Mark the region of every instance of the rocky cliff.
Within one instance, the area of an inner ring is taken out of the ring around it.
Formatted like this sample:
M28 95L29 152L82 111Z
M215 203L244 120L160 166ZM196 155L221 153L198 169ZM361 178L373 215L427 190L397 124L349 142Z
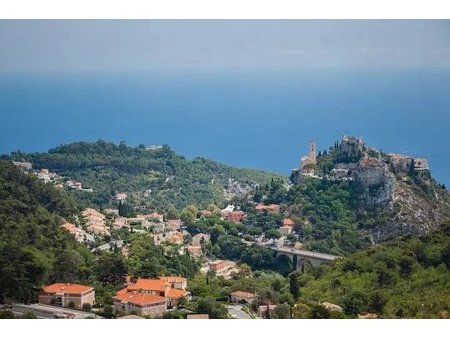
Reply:
M412 234L425 234L450 218L450 193L432 178L430 171L412 167L407 170L400 170L398 165L392 161L392 154L386 154L373 148L368 147L361 139L345 136L340 143L325 156L319 158L316 175L320 175L321 179L344 180L350 180L353 196L356 202L356 213L361 225L361 232L370 239L371 243L378 243L397 236ZM395 154L397 160L400 155ZM405 156L405 160L410 159Z

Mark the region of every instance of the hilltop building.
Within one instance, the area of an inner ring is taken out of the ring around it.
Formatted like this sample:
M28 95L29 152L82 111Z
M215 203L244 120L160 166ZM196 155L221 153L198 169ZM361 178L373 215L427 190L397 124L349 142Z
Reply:
M416 158L400 154L390 153L388 156L388 162L399 172L403 172L405 173L413 171L418 171L429 170L428 161L422 158Z
M311 141L309 144L309 154L307 157L306 155L301 158L300 165L300 170L305 169L306 166L311 165L315 165L316 163L316 146L314 141Z

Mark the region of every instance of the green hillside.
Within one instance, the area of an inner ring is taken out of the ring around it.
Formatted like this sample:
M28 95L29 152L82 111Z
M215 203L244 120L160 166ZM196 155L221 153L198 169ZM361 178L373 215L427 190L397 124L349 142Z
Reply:
M446 223L436 231L424 237L413 236L396 240L352 255L338 261L332 265L324 265L299 276L300 291L299 300L294 309L296 316L301 318L311 316L311 310L316 314L320 313L326 317L332 315L322 309L317 312L317 303L330 302L341 306L344 311L343 316L353 318L358 314L366 312L375 313L384 318L448 318L448 312L450 304L450 280L449 276L450 258L450 223Z
M234 196L244 195L257 184L263 184L268 182L273 178L283 178L278 175L257 170L235 168L202 158L195 158L190 161L177 154L167 146L154 149L148 149L144 146L130 147L122 143L118 145L102 141L98 141L93 143L81 142L63 145L51 150L47 153L24 154L19 152L11 155L13 160L28 160L32 162L35 169L46 168L61 175L66 179L71 179L81 182L84 188L92 188L94 193L80 192L73 193L77 200L86 204L95 204L104 206L113 202L114 195L120 191L129 194L129 203L143 210L167 210L171 205L179 209L187 205L194 204L204 208L211 203L221 205Z
M7 302L11 300L26 302L34 299L40 287L50 281L83 278L86 269L90 258L89 250L74 241L72 237L64 230L60 230L61 216L69 218L73 215L74 205L70 198L61 194L50 185L46 185L40 182L34 177L22 173L9 162L0 159L0 303Z

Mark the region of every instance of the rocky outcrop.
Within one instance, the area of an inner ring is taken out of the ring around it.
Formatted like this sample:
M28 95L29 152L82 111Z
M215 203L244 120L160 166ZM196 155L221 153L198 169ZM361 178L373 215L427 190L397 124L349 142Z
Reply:
M224 195L226 199L230 199L234 197L244 196L251 191L255 187L248 184L242 183L238 181L231 178L229 178L227 183L223 190Z
M363 157L358 163L355 169L351 172L354 181L359 187L361 191L360 196L359 196L362 208L373 208L386 207L392 210L393 202L395 181L395 176L389 172L389 168L387 164L377 158Z
M434 229L441 223L450 218L450 205L449 194L431 180L423 180L423 184L427 184L430 190L425 193L420 191L416 185L410 181L397 181L394 186L392 203L393 207L387 221L376 225L371 230L371 237L373 242L377 243L385 241L389 239L410 234L425 234Z
M338 148L334 158L345 161L336 163L329 175L337 179L351 178L355 192L358 207L357 214L359 218L370 219L372 224L369 229L363 230L363 235L367 235L374 244L396 237L411 234L425 234L450 218L450 194L445 190L432 178L428 169L424 170L398 173L393 171L392 156L386 155L375 149L366 146L361 139L345 136Z

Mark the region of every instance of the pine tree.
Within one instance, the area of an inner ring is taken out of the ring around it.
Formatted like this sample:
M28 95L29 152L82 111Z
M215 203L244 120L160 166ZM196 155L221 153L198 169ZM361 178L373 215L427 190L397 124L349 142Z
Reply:
M289 280L290 292L294 298L296 300L297 300L300 294L300 286L299 284L297 272L293 271L289 276Z

